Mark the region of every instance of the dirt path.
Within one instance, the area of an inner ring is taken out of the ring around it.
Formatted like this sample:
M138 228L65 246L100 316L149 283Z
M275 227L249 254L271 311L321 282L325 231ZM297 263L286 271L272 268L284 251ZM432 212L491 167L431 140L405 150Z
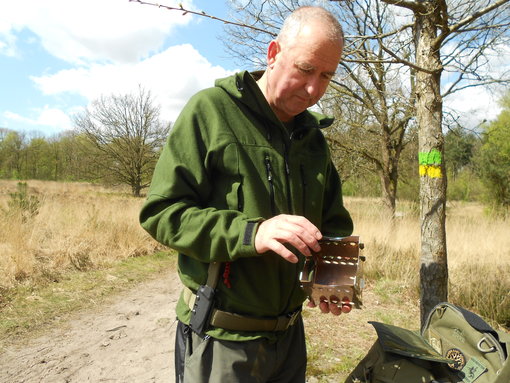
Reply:
M11 383L111 382L170 382L174 380L173 354L174 347L175 317L174 310L180 289L180 284L174 270L120 295L115 300L89 311L82 312L64 325L24 344L7 348L0 356L0 382Z

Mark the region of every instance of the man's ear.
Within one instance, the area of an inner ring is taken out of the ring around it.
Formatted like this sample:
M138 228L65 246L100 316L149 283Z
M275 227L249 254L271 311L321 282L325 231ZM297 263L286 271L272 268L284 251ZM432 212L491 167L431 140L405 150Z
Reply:
M280 51L280 47L279 43L275 40L272 40L269 44L267 51L267 64L268 66L272 66L276 60L277 55Z

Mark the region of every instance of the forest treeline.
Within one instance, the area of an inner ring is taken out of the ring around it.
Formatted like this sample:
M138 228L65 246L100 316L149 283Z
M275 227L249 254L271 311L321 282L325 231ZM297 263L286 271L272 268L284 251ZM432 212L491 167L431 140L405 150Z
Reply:
M0 129L0 178L4 179L102 182L106 184L124 184L130 186L134 195L141 195L149 183L156 160L169 132L170 124L159 121L159 110L149 92L141 89L138 94L104 97L98 100L85 112L75 119L75 129L49 137L37 132L21 132L4 128ZM503 109L496 120L485 123L475 131L465 129L459 125L445 129L445 147L444 160L448 182L448 195L450 200L479 201L493 206L510 207L510 96L505 96L501 102ZM331 145L334 159L344 181L344 191L345 195L380 197L382 193L381 179L375 166L334 145L338 141L345 141L344 135L352 133L336 129L325 134ZM419 200L418 152L417 133L412 129L407 132L408 144L400 157L398 198L408 200ZM132 120L114 118L116 111L129 109L133 109ZM372 151L378 153L381 143L374 141ZM122 124L113 122L123 120Z
M112 185L126 185L130 187L134 196L140 196L144 188L148 187L157 158L170 130L170 124L162 121L159 116L160 106L156 104L150 92L140 86L137 93L102 96L90 104L85 111L74 116L74 130L64 132L49 138L37 132L26 133L7 129L0 129L0 179L71 181L82 181Z

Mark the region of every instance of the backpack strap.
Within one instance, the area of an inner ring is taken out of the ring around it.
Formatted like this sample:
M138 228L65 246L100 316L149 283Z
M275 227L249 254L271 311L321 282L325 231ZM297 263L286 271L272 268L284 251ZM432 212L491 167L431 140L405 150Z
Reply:
M462 307L446 302L441 302L434 307L429 314L429 315L424 326L424 329L428 327L431 318L435 311L439 309L449 307L457 311L461 314L469 325L478 331L484 333L488 333L495 337L498 342L503 343L500 339L499 333L482 318L476 314Z
M499 335L497 331L493 328L478 315L468 310L458 306L455 306L463 316L468 323L474 328L479 331L489 333L499 340Z

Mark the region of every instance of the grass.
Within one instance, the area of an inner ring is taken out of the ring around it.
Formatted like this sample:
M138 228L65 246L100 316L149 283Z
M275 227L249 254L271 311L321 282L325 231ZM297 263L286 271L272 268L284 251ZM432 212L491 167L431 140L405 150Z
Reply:
M17 181L0 181L0 341L25 334L33 334L78 309L95 304L108 295L129 287L175 264L175 257L160 253L163 248L142 230L138 223L138 214L143 200L131 197L128 190L109 188L88 184L27 181L27 192L37 209L28 213L18 212L12 202L12 194L17 192ZM315 309L305 309L304 316L307 332L310 382L341 382L375 342L375 331L368 321L379 321L414 330L419 329L419 302L420 230L419 210L415 203L399 202L397 218L389 221L378 199L348 197L344 200L355 221L355 235L359 235L364 244L366 289L364 295L364 308L339 317L319 314ZM510 327L510 253L509 218L486 215L483 205L472 203L449 203L447 210L447 240L450 283L448 300L480 314L496 327ZM23 209L24 203L17 203Z
M304 318L307 331L309 358L308 374L311 383L342 382L366 354L376 339L375 331L368 321L378 321L416 331L420 329L419 295L420 237L419 212L416 206L410 203L400 203L398 207L398 218L391 223L376 200L361 198L346 198L346 204L354 219L355 231L365 245L363 252L367 259L364 269L367 286L364 292L364 307L360 310L354 310L349 314L334 318L328 315L318 315L306 308ZM449 301L471 310L482 316L495 327L504 330L510 328L510 237L508 233L509 219L487 216L482 205L470 203L450 203L447 210L447 240L450 281Z
M484 317L495 326L500 325L510 329L510 237L508 233L509 218L485 215L483 205L474 203L449 203L447 207L447 218L446 227L450 286L449 291L449 301L476 312ZM399 213L397 219L392 221L387 218L382 208L377 208L378 204L374 200L357 198L346 199L346 205L353 215L356 226L355 233L359 233L365 245L366 264L364 273L368 279L374 281L393 281L396 285L396 289L407 290L411 298L418 299L419 293L420 239L419 213L417 207L413 203L400 202L397 208Z
M16 192L16 182L8 181L0 181L0 270L0 288L11 288L24 281L50 280L69 270L91 270L110 266L127 258L151 254L164 248L151 238L138 224L138 216L143 200L131 197L120 189L107 189L87 184L60 184L52 182L28 181L29 196L37 198L39 205L36 215L27 216L23 210L13 208L10 203L12 193Z

